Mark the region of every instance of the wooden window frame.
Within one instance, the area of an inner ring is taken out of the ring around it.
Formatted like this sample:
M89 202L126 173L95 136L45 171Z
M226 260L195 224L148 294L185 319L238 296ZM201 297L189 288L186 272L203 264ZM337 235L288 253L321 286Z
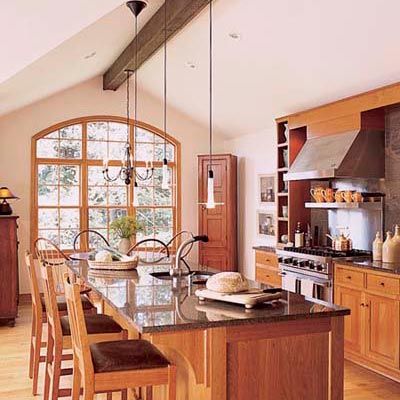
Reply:
M80 230L88 229L89 223L88 184L88 180L87 171L89 166L102 166L102 160L92 160L87 158L87 124L93 122L106 122L127 123L127 119L123 117L104 115L96 115L70 119L51 126L34 135L31 140L31 181L33 186L31 192L30 239L31 252L34 254L34 242L38 236L38 176L37 171L38 165L43 164L63 165L64 164L79 165L80 169L80 203L79 207L80 213ZM80 159L43 158L37 158L37 144L38 140L43 138L53 132L75 124L82 124L82 145L81 150L82 154ZM174 146L174 162L168 162L175 172L173 179L173 202L172 206L141 206L136 208L165 208L172 209L173 219L173 233L174 235L181 230L181 146L180 142L170 135L155 127L141 121L136 121L130 118L129 123L129 133L131 145L135 147L134 134L134 126L144 129L162 138L166 138L168 143ZM128 202L128 215L135 215L135 211L131 199ZM133 185L131 184L128 191L128 200L133 198ZM145 161L138 161L135 163L137 167L145 167ZM153 161L154 167L162 167L162 161ZM88 248L86 241L86 237L82 238L84 247ZM119 206L111 207L105 206L99 208L125 208L124 206L118 207ZM118 165L118 163L110 161L110 166ZM73 252L72 250L66 250L67 254ZM63 208L58 205L52 208Z

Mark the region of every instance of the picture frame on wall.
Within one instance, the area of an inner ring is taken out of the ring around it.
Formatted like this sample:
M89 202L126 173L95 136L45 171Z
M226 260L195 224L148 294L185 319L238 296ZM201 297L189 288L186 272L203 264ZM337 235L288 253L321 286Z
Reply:
M262 206L273 206L275 203L275 194L276 188L275 184L276 178L274 174L263 174L258 176L258 192L259 204Z
M257 236L261 238L274 237L275 237L276 231L275 220L275 215L272 211L266 210L257 210L257 220L256 224L257 228Z

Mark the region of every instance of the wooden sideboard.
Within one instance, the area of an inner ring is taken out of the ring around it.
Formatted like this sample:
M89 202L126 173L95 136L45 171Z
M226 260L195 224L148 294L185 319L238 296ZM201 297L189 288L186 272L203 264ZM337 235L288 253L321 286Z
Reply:
M256 270L256 281L276 287L281 287L282 281L280 274L279 275L278 260L276 254L272 252L261 250L255 250Z
M345 317L344 341L345 345L345 357L354 362L390 377L396 381L400 381L400 275L354 267L346 265L335 264L334 289L334 303L351 309L351 315Z
M238 262L237 257L237 157L230 154L216 155L212 156L212 169L214 173L214 185L215 201L222 204L217 206L213 209L208 209L203 205L199 205L199 210L198 214L199 220L198 224L199 234L208 236L210 242L204 243L199 243L199 258L200 264L215 268L224 271L237 271L237 266ZM200 155L198 158L198 183L199 203L205 203L207 200L207 186L209 166L209 155Z
M1 216L0 219L0 322L4 323L8 323L13 326L17 317L18 307L19 286L18 281L18 255L17 222L18 216Z

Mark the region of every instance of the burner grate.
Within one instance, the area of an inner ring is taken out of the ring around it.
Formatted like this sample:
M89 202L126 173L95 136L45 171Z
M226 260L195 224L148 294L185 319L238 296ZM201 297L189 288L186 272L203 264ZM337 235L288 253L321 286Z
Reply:
M371 256L372 254L370 251L354 249L347 251L340 251L334 250L328 247L285 247L284 250L301 254L306 254L325 257L330 257L334 258L343 257L354 257Z

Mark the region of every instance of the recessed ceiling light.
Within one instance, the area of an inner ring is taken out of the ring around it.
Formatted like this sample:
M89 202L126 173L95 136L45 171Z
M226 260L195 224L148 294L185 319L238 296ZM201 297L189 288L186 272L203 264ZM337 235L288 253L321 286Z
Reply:
M185 65L186 65L186 67L193 69L197 68L196 67L196 64L195 63L191 61L187 61Z
M97 54L96 51L94 51L84 56L84 59L87 60L94 57Z
M230 34L229 32L229 37L235 40L240 40L241 38L241 34L237 32L231 32Z

